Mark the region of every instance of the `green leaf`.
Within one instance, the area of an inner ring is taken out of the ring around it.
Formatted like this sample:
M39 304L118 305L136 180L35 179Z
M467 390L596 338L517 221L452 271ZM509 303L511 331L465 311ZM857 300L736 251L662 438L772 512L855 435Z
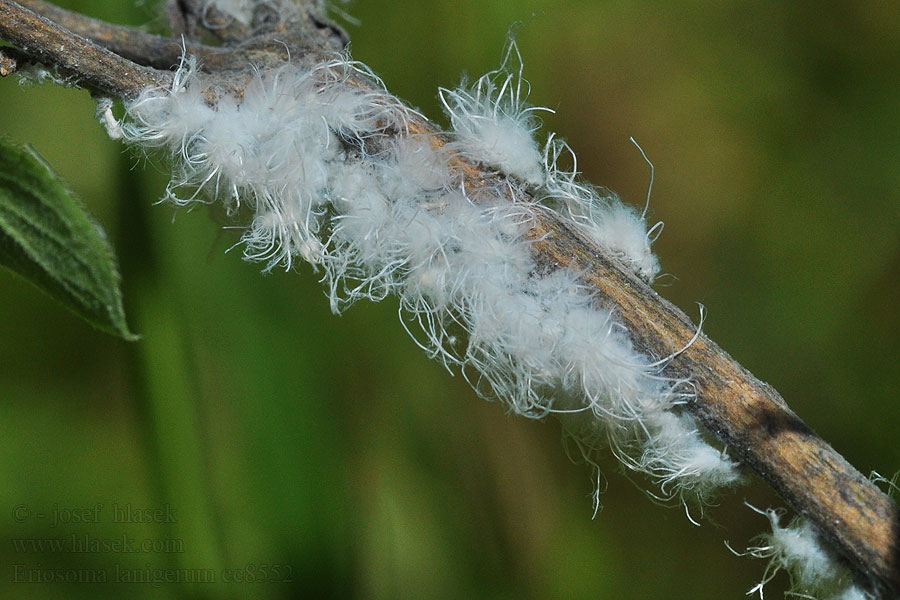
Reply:
M0 263L23 276L99 329L130 341L138 338L128 330L122 305L117 263L104 231L93 220L35 151L0 139Z

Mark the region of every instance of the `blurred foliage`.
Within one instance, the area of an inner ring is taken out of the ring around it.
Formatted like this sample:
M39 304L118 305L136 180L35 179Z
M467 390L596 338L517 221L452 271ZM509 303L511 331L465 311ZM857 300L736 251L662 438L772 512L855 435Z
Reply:
M557 425L507 418L497 403L486 403L418 351L398 326L395 303L355 306L340 318L331 315L311 269L262 276L230 249L239 234L213 211L154 206L165 184L164 167L105 138L87 92L18 84L0 81L0 134L35 145L107 229L120 258L129 323L144 338L132 345L94 331L17 277L0 272L0 442L2 529L0 595L37 598L735 598L759 580L765 565L732 555L721 542L740 548L767 524L741 504L780 505L759 481L724 496L699 529L689 524L679 507L659 508L607 460L604 509L591 521L589 470L566 459ZM348 26L355 56L381 74L390 89L429 115L439 116L435 88L496 67L509 26L515 23L534 102L557 109L544 123L570 141L588 178L641 204L650 170L627 138L635 136L656 166L651 215L667 224L657 247L666 273L659 292L697 316L696 301L708 307L707 332L750 370L779 389L794 409L861 470L892 474L900 465L896 387L900 358L900 169L900 12L895 2L701 3L524 0L395 1L342 4L360 23ZM138 569L210 569L219 581L228 569L260 573L258 565L287 565L291 583L15 583L17 570L79 569L80 576ZM14 539L177 540L173 551L71 553L17 547ZM114 22L162 27L153 7L83 0L66 5ZM114 508L173 509L176 522L115 523ZM53 523L53 510L94 509L81 522Z

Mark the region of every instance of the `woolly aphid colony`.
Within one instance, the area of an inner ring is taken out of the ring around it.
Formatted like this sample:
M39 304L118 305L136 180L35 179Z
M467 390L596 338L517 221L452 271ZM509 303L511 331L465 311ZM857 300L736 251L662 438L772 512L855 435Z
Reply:
M557 210L642 279L652 283L660 267L649 247L660 227L647 228L646 216L578 179L575 169L562 166L561 155L575 156L564 142L552 136L541 147L535 139L538 108L526 105L528 91L515 45L511 42L502 67L466 85L438 92L451 123L446 145L409 131L414 112L391 96L368 68L341 55L307 69L291 64L256 72L240 98L221 92L212 106L203 91L214 83L186 56L169 89L148 89L126 105L126 119L112 126L132 145L165 149L173 158L173 177L166 196L178 205L218 199L231 209L247 205L255 214L242 239L246 259L263 262L265 270L291 267L299 256L322 273L335 312L360 298L379 300L393 293L400 299L404 325L419 345L449 368L458 368L480 393L501 399L516 414L536 418L556 413L589 461L600 445L608 445L627 468L649 475L664 497L693 502L738 479L737 465L703 438L690 415L678 409L691 392L690 382L669 380L660 374L664 361L637 353L614 313L601 306L573 272L537 273L525 234L536 211ZM798 590L843 599L864 598L819 544L816 534L805 524L782 529L770 514L775 533L748 553L772 558L765 581L780 567L791 571ZM530 202L499 201L505 193L468 197L456 159L460 157L499 173L496 186L527 192ZM217 3L242 21L254 3L245 0Z

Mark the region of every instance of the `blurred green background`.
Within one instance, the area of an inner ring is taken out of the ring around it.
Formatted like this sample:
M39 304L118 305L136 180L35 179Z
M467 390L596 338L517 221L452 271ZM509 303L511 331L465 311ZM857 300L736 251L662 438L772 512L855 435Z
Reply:
M106 138L87 93L48 85L21 87L12 79L0 81L0 134L33 144L84 201L109 234L121 260L127 315L142 340L132 345L95 332L15 275L0 271L0 511L0 596L40 598L738 598L761 578L765 564L730 554L722 540L742 549L767 523L742 505L745 500L761 507L781 505L755 478L709 510L701 528L690 525L680 507L659 507L607 459L603 510L591 521L589 470L566 459L557 424L511 418L423 356L398 325L395 302L356 305L341 317L332 316L312 270L264 276L229 248L240 235L212 211L153 206L167 181L158 161L147 163ZM698 301L708 307L707 333L760 378L774 385L800 415L862 471L891 474L900 467L897 384L900 379L900 10L896 2L706 2L394 0L341 5L360 22L349 26L354 57L369 64L394 92L433 117L440 117L435 89L497 66L508 27L515 22L534 102L557 109L544 123L571 143L588 178L641 205L648 184L649 169L628 139L634 135L656 166L651 216L667 224L656 247L666 273L657 289L696 318ZM15 577L70 568L114 578L157 569L210 570L217 583L15 583ZM152 7L84 0L65 5L112 22L161 27ZM40 550L16 539L127 540L151 545L142 552ZM115 509L168 509L173 522L115 523ZM223 583L225 573L254 575L266 582ZM779 598L781 579L766 591ZM281 565L264 575L260 565Z

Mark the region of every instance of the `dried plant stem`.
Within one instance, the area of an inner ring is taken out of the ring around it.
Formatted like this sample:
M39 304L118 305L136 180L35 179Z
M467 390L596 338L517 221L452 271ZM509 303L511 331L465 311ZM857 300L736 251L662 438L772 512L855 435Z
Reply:
M595 289L600 303L612 308L629 329L636 348L649 356L659 358L675 355L662 373L667 377L689 379L698 392L686 407L733 455L767 481L794 510L811 521L823 537L845 558L865 587L881 597L891 598L900 593L900 509L800 420L773 388L757 379L703 334L695 338L696 328L690 318L550 212L538 212L529 235L536 264L544 273L563 268L583 273L582 280ZM69 82L110 97L131 98L148 85L165 85L172 80L168 68L177 63L183 51L199 56L205 70L214 72L253 62L269 64L285 60L287 50L293 62L312 61L344 44L341 31L318 20L313 12L303 11L304 20L290 23L293 33L281 29L276 36L257 35L252 44L239 47L213 47L155 36L130 28L111 25L60 9L39 0L16 2L0 0L0 37L15 48L0 55L5 75L27 60L56 69ZM455 166L463 171L470 195L494 193L503 186L486 184L494 175L457 157ZM410 133L430 135L435 148L446 143L436 127L422 118L410 123Z
M130 97L146 86L162 84L171 77L164 72L141 66L83 37L74 34L50 20L29 10L14 2L3 0L0 4L0 38L12 45L33 61L55 69L72 83L99 93L115 97Z

